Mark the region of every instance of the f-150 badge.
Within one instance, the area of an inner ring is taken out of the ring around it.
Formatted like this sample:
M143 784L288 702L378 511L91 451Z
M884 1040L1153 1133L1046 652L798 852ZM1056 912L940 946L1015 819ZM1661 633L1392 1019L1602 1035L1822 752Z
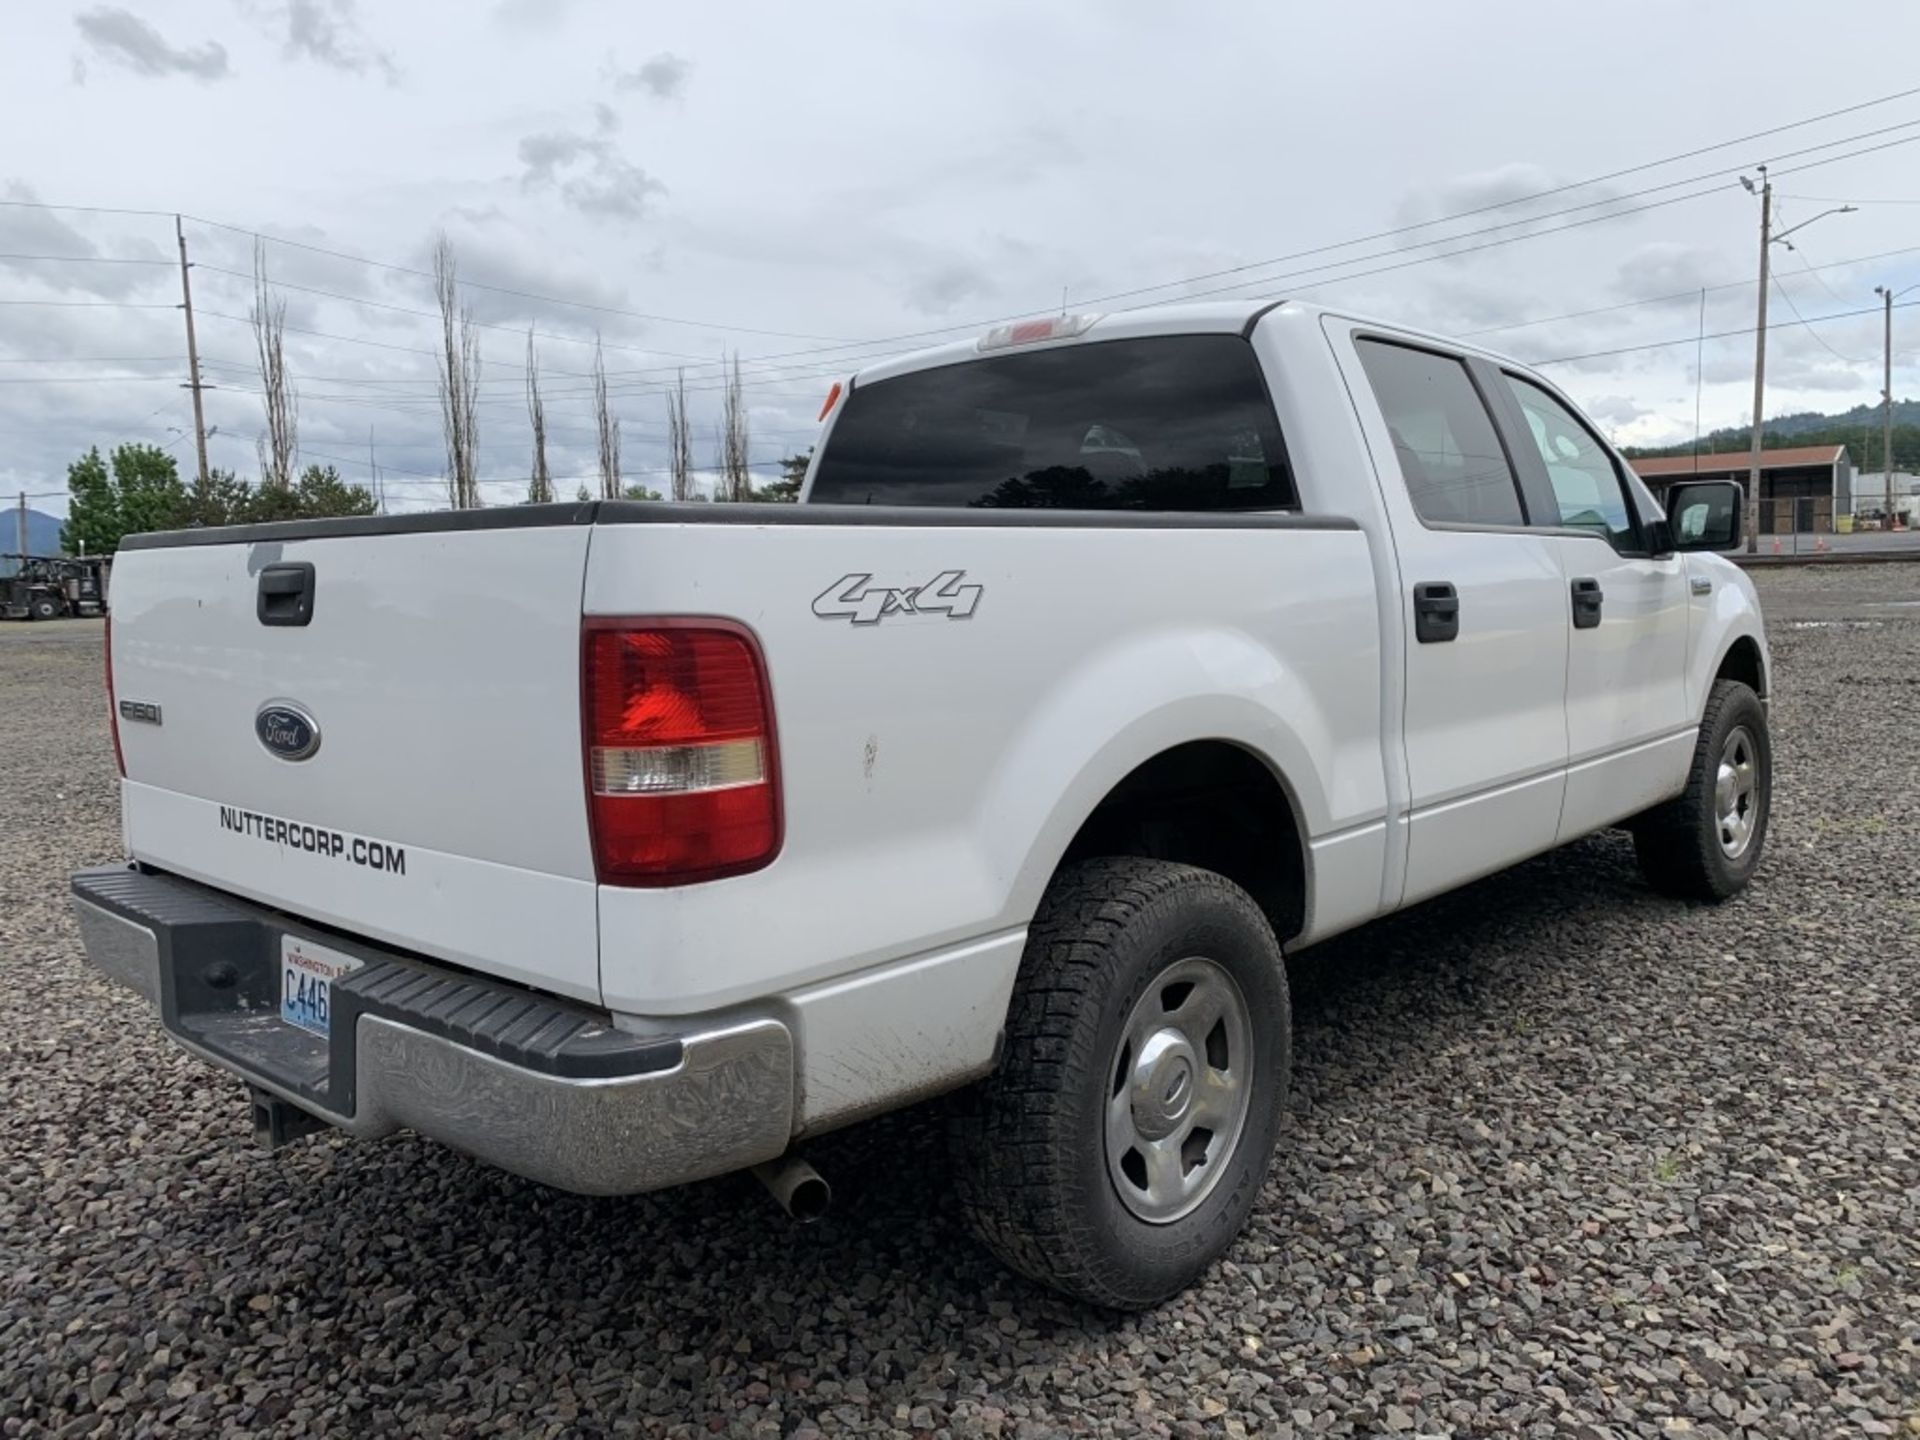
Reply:
M849 574L837 580L813 601L813 614L824 619L845 619L856 625L873 625L890 615L941 615L954 620L971 618L983 594L983 586L963 583L965 571L944 571L918 587L870 587L871 573Z

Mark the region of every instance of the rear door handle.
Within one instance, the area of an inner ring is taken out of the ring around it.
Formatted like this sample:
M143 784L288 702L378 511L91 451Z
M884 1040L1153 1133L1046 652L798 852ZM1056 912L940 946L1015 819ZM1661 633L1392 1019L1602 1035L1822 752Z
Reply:
M1454 585L1449 582L1418 582L1413 589L1416 640L1420 643L1440 643L1453 641L1459 633L1460 604Z
M1578 629L1595 628L1601 623L1603 603L1603 592L1597 578L1583 577L1571 581L1573 627Z

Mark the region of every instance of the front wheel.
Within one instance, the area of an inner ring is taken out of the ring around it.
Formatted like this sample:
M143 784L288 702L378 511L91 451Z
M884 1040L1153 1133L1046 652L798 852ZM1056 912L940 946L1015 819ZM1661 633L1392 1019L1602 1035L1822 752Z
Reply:
M1716 681L1708 698L1684 794L1639 818L1633 826L1637 861L1648 883L1663 894L1712 902L1722 901L1744 888L1759 863L1769 823L1771 796L1771 751L1766 708L1751 688L1736 681Z
M953 1128L957 1187L974 1230L1003 1262L1032 1279L1092 1303L1124 1309L1149 1307L1190 1285L1237 1237L1258 1195L1276 1141L1290 1072L1290 1014L1284 962L1268 921L1245 891L1218 874L1168 862L1118 857L1079 864L1056 878L1031 929L1011 1007L1002 1062L995 1075L960 1100Z

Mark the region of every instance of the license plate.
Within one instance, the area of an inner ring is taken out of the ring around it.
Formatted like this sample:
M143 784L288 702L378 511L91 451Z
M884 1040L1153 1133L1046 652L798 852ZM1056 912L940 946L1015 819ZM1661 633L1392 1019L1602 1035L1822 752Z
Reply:
M292 935L283 935L281 944L282 960L282 989L281 1018L286 1022L322 1037L329 1036L333 982L363 967L361 960Z

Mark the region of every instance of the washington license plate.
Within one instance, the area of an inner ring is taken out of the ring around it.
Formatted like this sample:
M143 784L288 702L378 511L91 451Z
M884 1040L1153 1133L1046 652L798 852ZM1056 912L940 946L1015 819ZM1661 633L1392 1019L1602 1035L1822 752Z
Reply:
M292 935L283 935L281 945L282 995L281 1018L286 1022L322 1037L329 1035L333 983L363 966L361 960Z

